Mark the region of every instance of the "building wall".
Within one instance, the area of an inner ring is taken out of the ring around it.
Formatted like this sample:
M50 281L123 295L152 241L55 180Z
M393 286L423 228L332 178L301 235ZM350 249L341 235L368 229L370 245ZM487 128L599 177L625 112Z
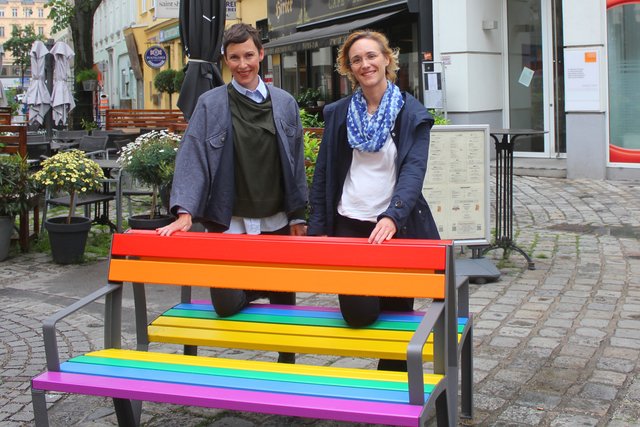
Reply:
M46 38L51 38L51 28L54 22L47 18L50 9L44 7L46 0L21 1L5 0L0 0L0 44L4 43L11 38L12 27L15 25L22 27L33 24L36 35L40 33ZM3 58L3 62L4 66L9 66L14 62L10 52L6 51ZM17 75L14 71L12 67L7 67L8 75ZM17 16L14 17L12 11L15 9ZM31 10L30 15L28 10Z
M445 62L447 108L452 117L463 116L469 113L499 111L503 109L502 31L501 5L499 0L434 0L434 40L435 60ZM483 25L492 28L483 30Z
M602 112L591 112L567 111L567 178L583 178L606 179L607 149L607 130L608 124L606 112L606 93L605 89L607 85L606 72L602 72L598 83L602 89ZM591 48L603 52L606 44L606 0L563 0L563 19L565 54L572 49L580 48ZM601 55L600 61L606 62L606 55Z
M108 95L108 105L112 108L129 108L133 105L137 105L137 83L132 71L124 36L124 29L134 24L137 17L137 11L136 4L127 0L102 0L94 16L93 32L94 60L102 74L103 94Z

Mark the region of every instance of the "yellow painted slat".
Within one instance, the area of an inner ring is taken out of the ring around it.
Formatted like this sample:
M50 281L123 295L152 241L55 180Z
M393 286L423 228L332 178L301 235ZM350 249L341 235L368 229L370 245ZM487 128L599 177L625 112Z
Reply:
M398 359L406 359L407 342L353 339L282 335L233 331L216 331L196 329L163 327L151 325L148 329L149 340L153 342L159 342L186 345L207 346L216 346L254 350L325 354L345 356ZM425 360L431 360L433 353L433 343L427 343L424 348Z
M380 330L363 328L343 328L316 326L309 326L238 321L202 319L162 316L151 322L155 326L161 326L210 330L221 330L263 333L267 334L314 336L332 338L369 339L392 341L408 342L414 333L407 331Z
M204 367L212 367L234 369L245 369L287 374L291 373L327 377L361 379L390 381L395 382L407 382L407 372L401 372L383 371L349 368L276 363L261 361L239 360L208 357L188 356L176 354L157 353L117 349L108 349L87 353L86 356L104 357L117 359L177 364ZM437 384L444 376L435 374L424 374L425 384Z
M108 278L113 281L152 283L173 285L214 286L228 288L276 291L301 292L406 297L429 298L443 299L445 290L444 274L422 274L414 272L384 272L356 271L333 269L320 269L266 266L248 266L213 264L161 262L157 261L139 260L111 259Z

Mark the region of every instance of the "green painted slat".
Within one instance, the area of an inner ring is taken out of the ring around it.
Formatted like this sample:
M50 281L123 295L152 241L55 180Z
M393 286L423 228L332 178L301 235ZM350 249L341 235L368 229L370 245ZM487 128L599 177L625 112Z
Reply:
M100 357L83 355L70 359L70 362L91 364L107 366L115 366L144 369L150 369L183 373L225 376L286 382L351 387L386 390L407 391L408 387L406 383L398 382L345 378L327 377L297 374L286 374L253 370L244 370L224 368L183 365L164 363ZM434 387L425 383L424 389L426 393L431 393Z
M162 316L190 318L210 320L238 321L249 322L299 325L310 326L318 326L350 328L343 319L332 319L297 317L269 315L249 314L239 313L227 318L222 318L212 311L208 312L199 310L168 309ZM383 321L378 321L367 327L370 329L389 330L408 331L414 331L417 327L417 323L407 323Z

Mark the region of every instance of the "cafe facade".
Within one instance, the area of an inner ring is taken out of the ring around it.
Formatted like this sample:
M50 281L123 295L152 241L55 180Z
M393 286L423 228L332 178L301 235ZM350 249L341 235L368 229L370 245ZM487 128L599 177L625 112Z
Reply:
M393 46L400 49L399 87L425 102L431 104L434 86L445 95L437 101L453 124L488 124L495 128L545 130L544 134L520 138L513 149L516 157L556 159L566 163L567 178L636 179L640 177L640 93L635 88L640 76L640 0L320 0L267 0L267 19L255 21L265 43L264 79L300 98L311 88L319 93L319 105L351 93L350 83L334 71L337 49L351 31L361 28L377 29L386 32ZM309 107L313 111L321 111L321 107Z

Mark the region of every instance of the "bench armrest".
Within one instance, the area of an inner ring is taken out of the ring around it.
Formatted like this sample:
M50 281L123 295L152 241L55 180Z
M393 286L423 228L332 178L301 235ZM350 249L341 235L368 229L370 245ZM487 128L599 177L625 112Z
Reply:
M121 344L121 315L122 293L122 284L112 284L110 283L52 315L43 321L43 333L47 366L48 371L52 372L56 372L60 370L60 366L58 346L56 336L56 326L57 322L102 297L106 295L105 308L105 333L104 342L105 348L112 347L119 348Z
M458 291L458 308L457 306L458 314L457 312L458 317L462 317L469 318L469 276L456 276L456 288Z
M434 333L434 372L439 373L444 373L444 355L438 355L438 351L435 347L440 342L444 342L444 322L445 304L442 302L433 301L412 337L407 347L407 361L410 404L424 405L423 348L432 330ZM439 357L442 360L436 360L435 357Z

